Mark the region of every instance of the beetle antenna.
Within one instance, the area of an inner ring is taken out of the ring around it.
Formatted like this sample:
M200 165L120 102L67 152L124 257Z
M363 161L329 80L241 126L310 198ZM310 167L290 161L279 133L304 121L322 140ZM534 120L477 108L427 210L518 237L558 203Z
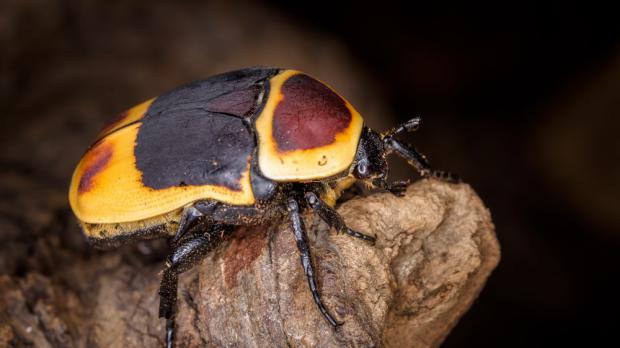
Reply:
M418 130L421 124L421 116L416 116L403 123L398 126L387 131L382 134L382 137L385 138L391 137L407 132L414 132Z

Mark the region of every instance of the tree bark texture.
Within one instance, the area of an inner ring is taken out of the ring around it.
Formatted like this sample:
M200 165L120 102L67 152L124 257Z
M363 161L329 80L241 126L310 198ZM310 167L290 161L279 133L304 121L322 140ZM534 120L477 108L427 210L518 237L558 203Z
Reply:
M240 228L200 264L180 277L176 341L179 347L222 346L247 347L288 346L353 347L434 347L440 344L481 291L487 278L499 261L500 254L489 212L467 184L449 184L433 180L422 180L410 186L403 198L383 192L351 199L337 208L350 228L378 237L375 245L332 231L311 212L304 215L323 301L342 326L335 331L322 317L311 297L292 232L287 221L275 222L269 225ZM73 347L162 347L165 322L158 318L158 288L160 279L162 242L144 243L114 251L94 252L82 248L81 241L67 241L66 234L78 233L69 219L58 231L42 231L50 236L39 241L30 258L36 260L17 267L16 275L7 274L0 277L0 346Z

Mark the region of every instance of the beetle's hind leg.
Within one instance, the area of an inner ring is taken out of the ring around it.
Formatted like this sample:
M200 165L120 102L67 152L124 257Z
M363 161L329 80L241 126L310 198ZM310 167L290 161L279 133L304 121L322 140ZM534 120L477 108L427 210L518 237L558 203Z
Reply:
M194 207L194 205L189 205L191 206L186 206L183 210L177 231L171 240L171 245L174 246L180 242L187 233L190 230L198 224L200 218L204 216L201 212Z
M314 275L314 270L312 262L308 239L305 231L305 227L300 215L298 202L293 198L289 198L287 202L287 209L291 220L291 224L300 254L301 261L314 301L324 317L333 327L338 327L342 323L338 323L328 311L322 302Z
M208 225L203 221L204 228L201 232L193 235L186 236L172 244L172 250L167 259L163 273L159 292L160 298L159 316L166 319L166 348L173 348L178 280L178 275L188 270L201 261L207 253L215 247L221 240L228 227L224 225ZM193 223L182 223L179 228L190 229L197 226ZM179 229L177 235L187 233Z
M305 197L308 204L321 218L324 221L332 228L339 232L345 233L353 237L365 240L373 243L376 241L376 237L363 234L347 227L341 216L336 211L323 201L313 192L306 192Z
M167 348L172 348L174 340L175 317L176 311L177 290L178 280L178 274L170 269L168 266L163 273L159 291L160 299L159 316L166 319L166 332L165 339Z

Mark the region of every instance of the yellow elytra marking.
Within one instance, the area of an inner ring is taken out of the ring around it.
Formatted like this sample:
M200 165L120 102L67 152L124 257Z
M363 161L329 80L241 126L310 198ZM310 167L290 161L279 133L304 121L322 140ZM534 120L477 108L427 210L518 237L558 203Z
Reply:
M192 202L204 199L212 199L235 205L252 205L255 201L250 182L250 158L248 158L248 164L240 180L241 190L235 191L223 186L211 185L173 187L162 189L154 189L144 186L141 179L141 173L136 167L134 148L136 139L141 123L136 123L111 133L94 146L109 147L111 154L100 169L92 170L92 162L87 153L82 159L74 172L69 192L69 200L74 213L81 221L89 223L114 223L144 220L176 210ZM87 180L82 179L86 173Z
M361 116L348 101L341 97L351 115L350 123L345 129L336 135L332 143L314 148L285 151L279 150L273 136L273 125L274 113L278 105L285 97L282 91L282 86L288 79L302 72L292 70L286 70L270 79L270 88L268 98L262 111L256 121L255 125L259 140L258 151L258 161L261 171L266 177L275 181L287 182L296 181L307 181L325 178L341 174L348 170L354 160L360 135L363 127L363 120Z

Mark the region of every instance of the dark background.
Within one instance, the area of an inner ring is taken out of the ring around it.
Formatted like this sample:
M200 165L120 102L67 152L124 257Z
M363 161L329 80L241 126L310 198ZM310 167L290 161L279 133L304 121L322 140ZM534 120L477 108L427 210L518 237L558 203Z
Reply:
M615 10L571 2L542 3L522 1L500 5L429 5L427 1L401 6L384 3L336 5L334 1L254 3L143 1L4 1L0 6L0 145L0 173L3 177L32 176L32 197L23 198L11 187L0 184L2 273L18 274L29 266L22 256L34 253L36 238L45 238L45 229L30 228L28 215L10 209L19 198L36 200L42 187L64 195L74 164L105 119L124 109L185 82L243 66L271 65L297 68L328 82L348 97L374 128L383 129L417 114L423 116L423 128L407 138L429 157L436 167L458 173L476 189L491 211L502 248L502 260L477 301L446 340L445 347L484 346L539 346L601 342L617 328L617 255L620 244L620 210L618 205L620 164L620 28ZM28 213L42 220L71 215L61 197L52 203L37 201ZM405 176L405 166L394 161L396 176ZM27 235L12 232L16 225Z

